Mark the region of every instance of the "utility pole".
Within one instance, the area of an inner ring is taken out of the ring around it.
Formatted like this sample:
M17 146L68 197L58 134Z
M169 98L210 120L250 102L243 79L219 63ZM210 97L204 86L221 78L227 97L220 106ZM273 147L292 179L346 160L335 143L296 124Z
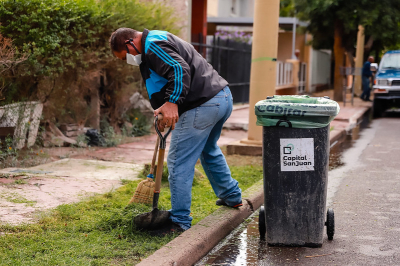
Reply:
M276 62L278 47L279 15L279 0L256 0L255 4L253 32L252 58L250 84L249 107L249 115L248 136L248 140L242 140L240 143L262 145L262 126L256 126L256 117L254 107L257 102L267 98L265 97L275 95L276 81Z
M364 31L364 27L361 25L359 25L358 30L357 40L356 57L355 67L357 68L361 68L363 67L364 49L365 36ZM356 95L360 96L362 92L362 76L360 75L356 75L355 78L354 90Z

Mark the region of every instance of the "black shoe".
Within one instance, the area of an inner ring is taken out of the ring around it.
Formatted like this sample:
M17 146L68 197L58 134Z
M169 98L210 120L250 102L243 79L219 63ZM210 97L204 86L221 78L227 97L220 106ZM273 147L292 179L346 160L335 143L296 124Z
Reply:
M154 236L163 237L170 234L177 233L179 234L185 231L184 229L177 224L171 221L171 220L167 220L169 221L164 225L158 229L149 231L147 232L152 236Z
M234 208L238 208L242 206L243 206L242 202L239 203L232 206L228 205L224 200L220 199L219 198L216 202L216 205L219 206L226 206Z
M371 102L373 101L369 99L368 99L364 101Z

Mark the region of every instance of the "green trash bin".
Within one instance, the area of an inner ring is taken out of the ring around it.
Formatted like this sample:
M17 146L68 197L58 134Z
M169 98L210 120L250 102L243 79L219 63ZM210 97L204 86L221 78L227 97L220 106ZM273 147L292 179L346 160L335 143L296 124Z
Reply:
M287 95L269 97L265 100L258 102L255 106L255 113L257 117L257 125L263 126L263 164L264 186L264 205L260 210L259 224L260 238L266 237L267 244L275 246L299 246L318 247L322 246L324 226L327 226L328 239L332 240L334 232L334 217L333 210L329 209L326 214L327 179L329 162L329 124L339 112L339 105L327 97L292 96Z

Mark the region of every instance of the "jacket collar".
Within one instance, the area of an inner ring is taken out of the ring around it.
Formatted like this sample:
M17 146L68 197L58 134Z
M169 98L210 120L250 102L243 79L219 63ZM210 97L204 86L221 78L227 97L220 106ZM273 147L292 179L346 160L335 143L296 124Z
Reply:
M146 63L145 50L145 45L146 41L149 31L148 29L144 29L142 33L141 43L142 47L142 63Z

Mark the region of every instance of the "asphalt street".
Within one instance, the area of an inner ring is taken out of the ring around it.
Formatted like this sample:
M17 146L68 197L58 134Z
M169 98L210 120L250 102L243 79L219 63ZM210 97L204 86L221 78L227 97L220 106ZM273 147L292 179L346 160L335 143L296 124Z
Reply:
M280 257L284 263L292 262L304 265L400 265L400 121L399 117L375 119L369 127L361 132L361 136L354 146L345 153L343 159L345 165L329 172L328 205L334 207L335 215L336 232L333 241L325 240L322 248L318 249L303 248L291 249L291 257L282 248L278 249L282 256L274 256L275 258ZM267 255L261 260L263 265L275 264L273 259ZM320 257L305 258L314 255L325 255Z
M337 229L337 234L332 244L324 246L327 252L330 247L334 254L332 258L326 257L320 260L326 262L333 259L337 264L348 265L400 265L400 259L400 133L400 118L381 118L373 121L369 129L365 130L361 139L357 143L356 147L350 150L346 155L350 160L343 174L343 179L334 197L333 205L335 210ZM355 158L352 166L351 158Z

